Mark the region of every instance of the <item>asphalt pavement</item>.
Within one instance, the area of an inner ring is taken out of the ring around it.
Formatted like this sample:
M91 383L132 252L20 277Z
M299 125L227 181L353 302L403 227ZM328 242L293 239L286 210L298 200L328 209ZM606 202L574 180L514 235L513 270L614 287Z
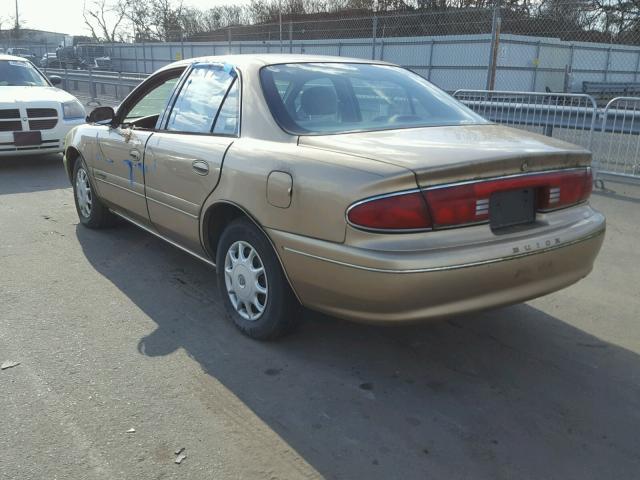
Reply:
M224 316L212 268L131 225L95 232L79 226L69 183L58 157L0 159L0 362L20 363L0 371L0 479L371 479L638 479L640 459L640 187L607 182L608 191L595 193L591 202L608 216L607 238L592 274L575 286L528 303L428 324L388 328L357 325L306 311L300 331L277 343L259 343L243 337Z

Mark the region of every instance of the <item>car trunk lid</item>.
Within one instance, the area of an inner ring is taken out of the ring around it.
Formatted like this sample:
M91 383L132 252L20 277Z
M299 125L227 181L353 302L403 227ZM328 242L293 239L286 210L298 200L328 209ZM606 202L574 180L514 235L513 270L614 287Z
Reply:
M419 187L424 187L457 181L496 177L519 173L588 166L592 155L584 148L552 138L494 124L414 128L315 136L300 136L299 145L320 148L355 155L413 170Z

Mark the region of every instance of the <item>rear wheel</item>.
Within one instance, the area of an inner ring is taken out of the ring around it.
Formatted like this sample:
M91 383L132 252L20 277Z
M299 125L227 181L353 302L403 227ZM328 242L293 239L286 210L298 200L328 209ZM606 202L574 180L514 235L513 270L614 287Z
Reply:
M96 195L90 180L87 168L83 159L80 157L75 163L73 173L73 187L76 209L81 223L90 228L103 228L113 226L116 222L116 218L101 201Z
M242 218L232 222L222 233L218 246L216 258L218 285L228 314L239 329L245 334L255 339L266 340L278 338L292 331L299 322L300 308L270 243L261 231L248 219Z

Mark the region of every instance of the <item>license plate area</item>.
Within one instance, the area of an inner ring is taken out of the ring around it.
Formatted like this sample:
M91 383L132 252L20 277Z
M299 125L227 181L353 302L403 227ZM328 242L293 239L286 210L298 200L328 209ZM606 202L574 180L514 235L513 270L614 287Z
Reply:
M30 131L26 132L13 132L14 142L15 146L19 147L26 146L32 146L41 145L42 141L41 131Z
M535 222L536 214L536 190L532 188L513 190L492 193L490 197L489 208L489 218L491 230L495 230L520 225L530 224Z

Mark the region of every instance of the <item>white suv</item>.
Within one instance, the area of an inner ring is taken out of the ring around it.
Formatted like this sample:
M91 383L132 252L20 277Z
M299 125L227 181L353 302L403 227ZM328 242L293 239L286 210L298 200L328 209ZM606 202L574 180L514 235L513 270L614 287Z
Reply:
M73 127L85 122L86 113L82 104L72 95L52 85L61 83L59 76L48 79L30 62L20 57L0 55L0 156L10 156L59 152L63 151L63 141L66 134Z

